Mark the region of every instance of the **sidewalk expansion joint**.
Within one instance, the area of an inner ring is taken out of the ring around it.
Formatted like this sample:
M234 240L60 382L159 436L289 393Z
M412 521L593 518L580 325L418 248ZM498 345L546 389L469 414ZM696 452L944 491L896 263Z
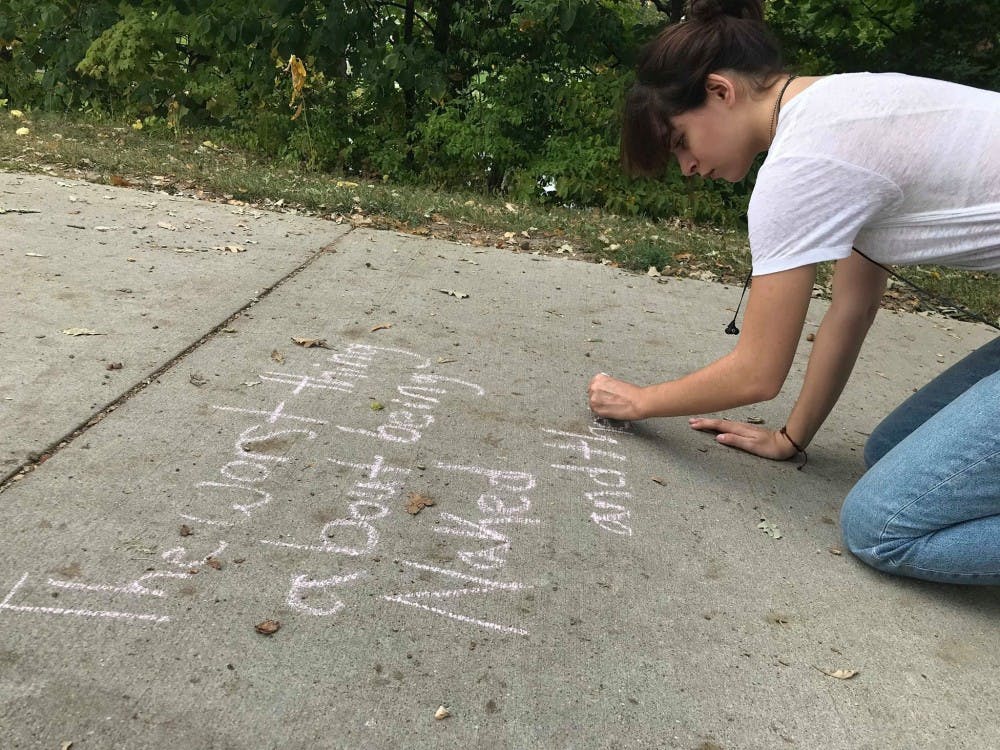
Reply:
M250 309L310 266L322 255L336 252L335 246L352 233L353 229L318 250L298 266L277 281L254 296L249 301L191 344L78 425L65 435L39 451L33 452L29 459L12 470L6 476L0 477L0 494L32 472L125 403L139 394L182 361L191 353L212 340L224 329Z

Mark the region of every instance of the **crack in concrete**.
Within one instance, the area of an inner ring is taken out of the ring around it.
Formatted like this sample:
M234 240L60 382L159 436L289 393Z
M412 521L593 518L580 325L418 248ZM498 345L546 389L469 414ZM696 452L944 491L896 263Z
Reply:
M142 392L151 384L174 367L191 353L213 339L233 322L287 282L294 278L311 265L321 256L336 251L334 247L354 232L353 228L332 242L321 248L301 264L253 297L248 302L191 344L71 430L70 432L30 455L29 460L20 464L0 479L0 494L32 472L125 403Z

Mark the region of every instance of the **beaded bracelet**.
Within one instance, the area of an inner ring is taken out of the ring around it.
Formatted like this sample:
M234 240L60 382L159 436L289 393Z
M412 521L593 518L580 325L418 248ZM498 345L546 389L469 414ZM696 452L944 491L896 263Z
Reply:
M808 461L808 453L792 439L787 432L787 426L783 426L779 431L803 457L803 462L796 468L801 471Z

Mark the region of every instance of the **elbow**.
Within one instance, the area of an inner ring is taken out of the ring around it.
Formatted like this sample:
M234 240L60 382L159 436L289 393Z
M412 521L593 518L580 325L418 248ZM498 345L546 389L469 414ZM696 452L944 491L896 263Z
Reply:
M845 304L832 304L827 314L832 319L837 320L838 326L867 333L873 323L880 308L880 300L874 300L867 304L859 304L855 305Z
M737 349L733 354L737 372L735 379L740 384L734 392L739 393L739 400L745 405L769 401L777 397L781 391L792 362L766 362L748 352Z
M752 387L749 392L750 400L748 403L758 403L772 400L778 396L783 385L783 380L763 379Z

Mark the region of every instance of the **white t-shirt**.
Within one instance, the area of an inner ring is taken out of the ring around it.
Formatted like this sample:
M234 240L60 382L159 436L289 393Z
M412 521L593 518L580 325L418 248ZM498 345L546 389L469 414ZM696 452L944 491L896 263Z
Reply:
M875 260L888 264L930 263L961 268L1000 271L1000 94L940 81L896 74L858 73L826 77L815 82L782 107L774 141L758 176L748 209L749 235L755 276L849 256L854 246Z

